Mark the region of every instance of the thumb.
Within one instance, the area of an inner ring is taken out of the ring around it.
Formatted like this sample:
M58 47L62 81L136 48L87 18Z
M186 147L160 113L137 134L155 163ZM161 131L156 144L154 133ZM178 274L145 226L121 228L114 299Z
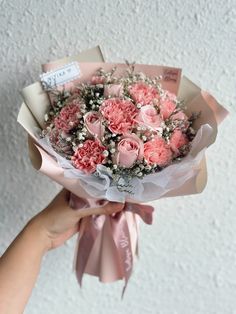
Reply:
M102 213L107 215L111 215L111 214L119 212L123 209L125 204L124 203L114 202L108 202L105 206L101 207Z

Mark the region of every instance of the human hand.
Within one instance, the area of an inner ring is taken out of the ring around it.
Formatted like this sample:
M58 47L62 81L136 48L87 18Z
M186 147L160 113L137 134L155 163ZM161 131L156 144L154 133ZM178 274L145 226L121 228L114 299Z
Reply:
M52 201L47 207L34 217L27 224L10 245L0 259L0 313L23 313L26 303L29 298L39 272L42 258L45 253L49 250L57 247L61 245L68 239L78 231L78 223L81 218L87 215L111 214L122 210L124 204L119 203L109 202L104 206L93 208L87 208L76 210L76 208L80 208L77 203L79 199L74 197L74 203L69 201L70 191L62 190ZM72 196L70 200L73 200Z
M86 216L93 215L110 214L118 212L122 210L125 204L114 202L109 202L104 206L96 208L77 210L74 208L77 204L69 204L70 191L63 189L52 201L45 209L38 214L29 222L28 227L31 228L37 229L42 236L43 240L45 243L45 250L49 250L61 246L64 242L70 238L76 233L78 232L78 223L81 218Z

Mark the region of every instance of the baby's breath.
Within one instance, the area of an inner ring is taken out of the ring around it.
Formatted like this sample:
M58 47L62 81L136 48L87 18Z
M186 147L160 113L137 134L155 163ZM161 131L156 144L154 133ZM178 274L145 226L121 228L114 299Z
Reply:
M73 91L62 89L52 88L43 82L43 88L49 93L51 101L51 105L44 117L45 127L41 135L42 137L49 136L53 149L66 158L70 159L78 149L83 147L86 140L91 139L98 140L105 148L103 152L105 159L104 164L113 180L113 183L119 191L130 194L134 193L132 183L132 179L137 178L142 179L144 176L161 171L163 168L156 164L148 164L147 160L143 159L137 159L131 167L122 167L119 163L114 161L118 153L118 144L125 135L115 133L111 131L109 122L103 118L100 109L105 99L114 97L112 96L105 96L105 87L114 84L122 85L123 91L122 99L132 102L139 111L142 108L143 104L139 102L135 102L130 93L130 86L136 83L144 83L157 90L159 97L153 100L152 105L155 109L157 114L161 115L161 100L170 97L168 92L162 88L161 84L162 76L149 77L142 72L135 71L135 63L130 63L126 60L127 68L123 76L116 75L116 67L113 67L110 71L106 71L102 68L98 69L94 75L99 78L98 82L104 83L94 84L87 82L76 85ZM173 115L185 111L185 105L183 101L175 98L175 109L168 118L157 127L153 127L145 124L141 125L135 124L130 132L135 134L144 144L153 140L157 137L161 137L169 145L173 132L177 129L182 131L191 143L196 133L193 126L200 113L193 113L187 122L186 128L186 121L175 119L171 119ZM74 125L72 121L68 123L71 129L66 133L56 129L54 122L55 118L60 117L60 113L63 108L72 102L74 101L80 104L80 111L75 114L79 122ZM101 119L101 126L104 132L99 138L95 137L91 130L89 130L85 122L85 115L92 111L100 115ZM172 162L178 162L186 156L191 148L191 144L185 144L179 150L179 155L173 158ZM94 174L99 175L96 171Z

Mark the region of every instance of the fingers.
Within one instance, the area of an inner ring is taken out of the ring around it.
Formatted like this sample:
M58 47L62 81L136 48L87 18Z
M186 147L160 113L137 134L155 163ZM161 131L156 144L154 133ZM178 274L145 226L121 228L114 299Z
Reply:
M81 218L92 215L110 215L114 213L120 212L124 207L124 204L116 202L109 202L105 205L100 207L94 208L85 208L78 211L78 216Z
M107 202L104 206L100 206L96 208L89 208L89 203L88 203L83 199L78 197L72 193L65 189L62 189L52 202L52 203L57 202L55 203L60 202L61 206L63 202L68 208L75 210L79 210L78 211L79 216L83 217L91 215L103 215L101 214L110 215L119 212L123 209L125 204L117 202ZM105 200L101 201L101 205L105 202L103 201Z
M111 215L111 214L119 212L124 208L124 204L122 203L114 202L110 202L105 205L106 206L101 207L101 208L103 212L103 214L107 215Z

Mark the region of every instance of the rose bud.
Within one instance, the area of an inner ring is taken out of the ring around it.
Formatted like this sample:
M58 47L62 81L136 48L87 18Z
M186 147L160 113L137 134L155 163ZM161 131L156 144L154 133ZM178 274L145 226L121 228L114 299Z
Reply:
M117 152L115 156L113 161L117 164L126 168L128 168L132 167L134 163L138 160L141 160L143 157L143 143L139 137L134 134L127 134L123 136L123 137L120 141L117 146Z
M146 105L141 107L137 116L135 119L135 120L139 125L143 125L149 127L153 128L151 129L156 129L160 127L163 120L162 120L160 115L157 112L155 108L151 105Z
M105 130L105 128L103 124L102 123L102 118L99 112L93 111L89 111L91 112L87 112L84 116L84 119L85 125L90 134L94 136L95 137L99 138L103 137Z
M178 121L180 123L181 127L181 129L186 130L188 129L189 125L188 117L182 112L180 111L176 113L171 116L170 119L173 121Z

